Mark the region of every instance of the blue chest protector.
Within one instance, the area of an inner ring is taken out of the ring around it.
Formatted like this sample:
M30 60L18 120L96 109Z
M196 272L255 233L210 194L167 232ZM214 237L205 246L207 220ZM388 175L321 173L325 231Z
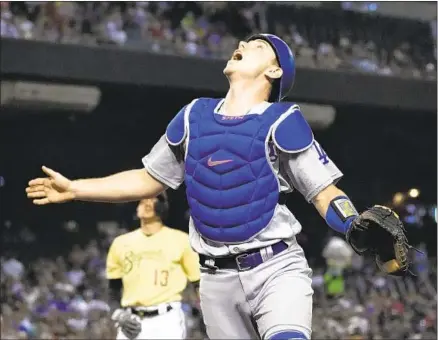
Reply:
M187 139L185 170L186 193L194 224L199 233L207 239L225 243L242 243L254 237L268 225L273 216L278 203L280 188L278 179L269 160L267 144L271 138L280 150L286 152L298 152L310 147L313 141L312 131L299 110L298 106L291 103L275 103L270 105L263 114L253 114L237 117L228 117L213 112L221 99L200 98L194 101L180 112L169 125L166 132L167 142L172 145L180 145Z

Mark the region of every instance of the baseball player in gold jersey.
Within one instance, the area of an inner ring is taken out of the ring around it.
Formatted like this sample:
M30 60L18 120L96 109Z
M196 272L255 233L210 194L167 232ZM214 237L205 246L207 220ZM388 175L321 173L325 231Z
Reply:
M118 328L117 339L184 339L186 333L184 316L181 306L181 293L186 288L187 280L197 285L200 278L199 260L198 256L191 248L187 234L181 231L169 228L163 224L162 220L168 209L167 197L163 194L156 198L140 200L137 209L137 215L141 223L140 228L117 237L113 242L109 250L107 258L107 277L109 281L111 300L114 310L112 317Z

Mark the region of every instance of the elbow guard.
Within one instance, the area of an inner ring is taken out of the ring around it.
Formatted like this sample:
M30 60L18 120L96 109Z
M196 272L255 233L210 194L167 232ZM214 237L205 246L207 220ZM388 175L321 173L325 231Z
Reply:
M330 203L327 211L325 219L328 225L334 230L340 233L345 234L351 226L351 222L359 215L349 198L345 196L338 196L333 199Z

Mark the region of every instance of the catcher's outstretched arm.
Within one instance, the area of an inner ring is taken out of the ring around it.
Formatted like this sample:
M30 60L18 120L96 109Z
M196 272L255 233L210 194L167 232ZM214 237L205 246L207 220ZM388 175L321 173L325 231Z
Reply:
M313 203L320 214L326 221L329 226L336 231L345 234L351 225L352 221L358 214L352 203L343 191L332 184L327 187L315 196L312 200Z
M126 171L102 178L71 180L59 173L47 167L42 168L48 177L44 178L37 178L30 181L26 190L28 198L33 199L33 204L42 205L53 203L62 203L74 200L116 203L135 201L145 198L151 198L156 196L168 187L154 178L144 169Z
M146 198L154 197L168 188L153 177L144 169L137 169L122 172L109 176L101 178L83 179L72 181L71 188L76 200L87 201L105 202L110 203L118 203L134 201Z

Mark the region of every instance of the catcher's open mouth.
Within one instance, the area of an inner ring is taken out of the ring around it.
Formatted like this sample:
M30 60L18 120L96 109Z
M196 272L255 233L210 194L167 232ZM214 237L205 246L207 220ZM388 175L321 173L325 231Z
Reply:
M239 61L243 59L243 54L239 51L238 50L236 51L235 52L232 57L232 60Z

